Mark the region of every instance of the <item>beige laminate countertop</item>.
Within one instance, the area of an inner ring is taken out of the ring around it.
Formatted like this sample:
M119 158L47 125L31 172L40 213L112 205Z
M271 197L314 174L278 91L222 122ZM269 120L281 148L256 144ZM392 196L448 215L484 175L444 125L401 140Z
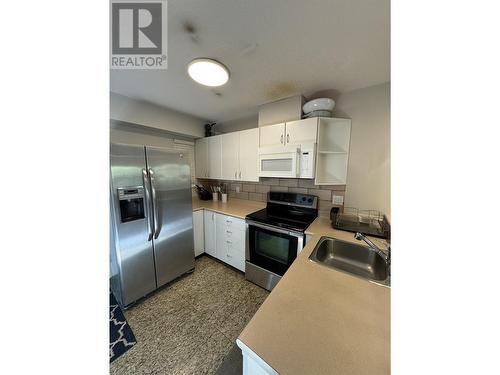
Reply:
M199 200L198 198L194 197L192 201L193 212L202 209L206 209L217 212L223 214L232 216L243 219L249 214L253 212L261 209L266 207L266 203L233 198L229 198L227 203L223 203L220 201L214 201L210 200L206 201Z
M255 353L280 374L286 375L295 374L357 374L390 374L390 289L320 265L312 262L308 258L321 236L329 236L343 240L360 243L353 238L353 234L331 228L329 219L317 218L305 233L314 235L240 335L239 339Z

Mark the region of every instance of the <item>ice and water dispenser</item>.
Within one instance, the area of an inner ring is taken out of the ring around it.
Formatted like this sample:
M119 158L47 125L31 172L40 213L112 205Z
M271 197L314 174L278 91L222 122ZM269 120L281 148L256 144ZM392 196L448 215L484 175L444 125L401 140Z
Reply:
M145 218L144 207L144 189L141 185L140 187L136 187L118 188L118 195L120 211L121 222L124 223Z

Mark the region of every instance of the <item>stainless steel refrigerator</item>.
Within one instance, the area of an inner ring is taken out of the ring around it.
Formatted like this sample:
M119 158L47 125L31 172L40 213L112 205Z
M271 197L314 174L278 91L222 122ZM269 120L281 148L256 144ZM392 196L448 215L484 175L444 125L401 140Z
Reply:
M194 258L191 181L190 167L186 155L180 152L172 152L157 148L131 145L111 144L110 160L111 170L110 264L111 288L122 306L126 306L185 273L194 269Z

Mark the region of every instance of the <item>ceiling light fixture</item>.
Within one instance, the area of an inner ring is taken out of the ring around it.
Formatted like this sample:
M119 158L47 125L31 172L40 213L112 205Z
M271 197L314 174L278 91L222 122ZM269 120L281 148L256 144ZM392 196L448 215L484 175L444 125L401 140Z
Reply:
M224 65L217 61L212 59L204 58L198 58L191 61L188 65L187 70L190 77L195 81L203 85L208 86L214 87L223 85L228 82L229 76L229 71Z

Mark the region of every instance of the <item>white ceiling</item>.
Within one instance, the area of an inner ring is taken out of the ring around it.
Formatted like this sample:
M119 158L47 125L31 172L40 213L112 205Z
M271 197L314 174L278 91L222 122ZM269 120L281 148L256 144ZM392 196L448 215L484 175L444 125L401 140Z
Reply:
M143 100L210 120L223 121L246 116L256 112L258 105L300 93L306 95L318 91L332 89L342 92L390 81L390 0L168 0L168 70L111 70L111 91L137 99ZM218 88L208 88L193 82L187 74L186 66L195 57L209 57L219 60L230 69L230 80L226 85ZM191 25L195 31L190 33L187 25Z

